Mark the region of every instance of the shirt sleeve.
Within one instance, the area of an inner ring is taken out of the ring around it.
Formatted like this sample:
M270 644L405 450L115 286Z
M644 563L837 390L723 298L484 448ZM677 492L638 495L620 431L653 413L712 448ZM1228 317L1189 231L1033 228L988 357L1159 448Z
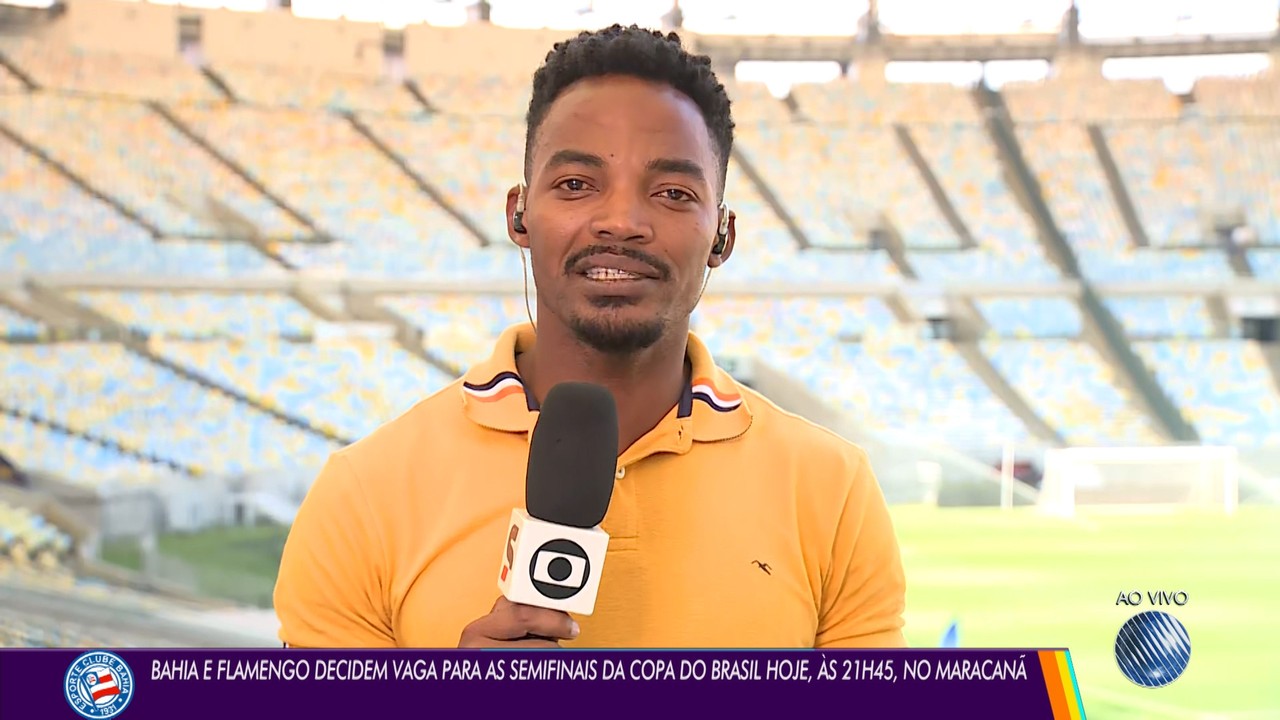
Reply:
M348 458L340 452L330 457L302 502L285 543L274 593L274 605L280 623L279 638L288 647L319 648L383 648L396 646L384 591L387 585L386 556L375 515Z
M855 476L837 527L832 552L832 562L825 580L818 631L815 643L817 648L897 648L907 646L903 633L905 602L905 580L898 543L884 496L864 454L858 450L858 460L849 468Z

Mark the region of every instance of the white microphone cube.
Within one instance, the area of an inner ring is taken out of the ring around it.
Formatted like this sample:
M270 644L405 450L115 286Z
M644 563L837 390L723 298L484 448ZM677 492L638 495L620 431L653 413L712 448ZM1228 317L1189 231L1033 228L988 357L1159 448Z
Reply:
M506 548L499 573L498 586L505 597L512 602L590 616L593 612L610 536L599 528L578 528L553 524L534 518L523 510L517 509L512 512Z

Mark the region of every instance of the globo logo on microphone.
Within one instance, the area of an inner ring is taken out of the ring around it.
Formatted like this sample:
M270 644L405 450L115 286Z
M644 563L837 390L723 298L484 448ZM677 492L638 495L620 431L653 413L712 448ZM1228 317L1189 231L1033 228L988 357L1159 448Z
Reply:
M573 597L585 587L590 577L591 567L587 553L579 544L567 539L555 539L545 543L536 550L530 562L530 577L533 586L539 593L548 598L561 600Z

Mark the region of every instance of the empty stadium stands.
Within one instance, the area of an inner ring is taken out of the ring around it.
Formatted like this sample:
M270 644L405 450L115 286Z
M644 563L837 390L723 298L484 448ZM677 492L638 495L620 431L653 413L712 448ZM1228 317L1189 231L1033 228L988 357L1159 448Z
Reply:
M1275 382L1269 373L1259 345L1253 341L1227 340L1172 340L1161 342L1137 342L1134 347L1150 365L1189 421L1194 424L1205 442L1250 447L1280 443L1280 399Z
M168 236L222 238L258 234L270 237L300 237L308 231L249 185L244 178L228 169L178 131L154 109L137 102L34 93L0 99L0 120L26 139L48 149L50 155L88 181L95 188L110 195ZM255 229L251 232L240 229L247 223Z
M177 57L164 58L124 52L84 51L37 39L7 34L0 40L0 52L42 87L81 93L137 99L160 99L177 102L188 102L218 99L219 93L194 66Z
M271 274L272 268L262 254L244 244L218 241L154 240L146 231L101 198L96 197L37 156L0 135L0 268L12 273L100 272L121 275L145 275L181 277ZM11 96L0 96L0 105L8 102Z
M310 336L314 330L315 317L294 299L283 295L251 294L221 294L198 292L173 293L125 291L121 292L81 291L68 294L71 298L140 333L190 339L218 336L240 338L270 336Z
M45 552L51 553L55 559L62 557L69 551L72 541L69 535L48 522L44 517L26 508L15 506L0 500L0 552L12 555L20 547L23 554L33 556Z
M41 53L30 43L5 40L0 53L39 85L34 91L0 68L0 275L99 276L203 280L201 290L66 287L51 291L150 340L144 348L89 340L77 326L67 342L31 343L48 325L0 306L0 369L3 373L0 449L20 463L95 485L195 474L236 475L300 459L309 463L399 414L487 354L498 331L526 317L519 295L368 291L367 299L420 332L420 338L323 337L324 321L280 284L269 291L209 288L209 281L342 279L473 282L518 281L523 268L506 232L505 194L521 175L529 84L521 78L454 75L383 76L216 61L204 72L183 60L64 52ZM1190 98L1175 98L1160 83L1059 79L1000 90L1017 146L1035 182L1022 183L992 131L996 115L970 89L941 85L871 85L849 81L797 86L784 102L758 84L728 81L738 129L724 197L737 216L738 239L729 265L714 274L693 324L718 355L756 357L796 377L868 428L985 452L1003 442L1039 440L1038 421L1068 444L1144 444L1168 441L1168 434L1074 297L974 297L984 330L981 336L939 340L880 297L825 298L719 295L720 284L803 287L824 283L959 285L995 281L1048 282L1063 279L1034 202L1039 197L1087 282L1104 284L1279 277L1280 211L1280 95L1268 80L1205 81ZM1278 393L1259 344L1238 340L1200 297L1172 290L1157 295L1107 295L1104 301L1144 366L1204 441L1277 444ZM1222 219L1239 218L1255 234L1234 260L1222 249ZM976 367L968 347L993 369L997 382Z
M311 343L297 343L261 338L246 342L195 341L191 342L160 340L153 343L158 354L181 365L195 369L219 383L241 391L270 407L285 409L334 434L351 439L362 437L455 379L398 346L384 341L340 340ZM308 445L295 450L265 445L245 454L250 457L277 460L303 455L312 460L327 447L307 436ZM236 426L230 419L223 422L224 428Z
M388 113L398 116L424 114L426 110L401 83L389 79L356 74L345 74L286 66L233 62L218 64L217 72L234 96L247 104L271 108L286 108L304 110L358 111L374 114Z
M145 359L119 345L108 343L71 342L31 345L10 345L0 355L0 400L12 410L57 423L72 432L118 443L116 452L20 422L8 429L27 437L14 443L16 453L36 468L51 463L75 463L73 479L91 483L99 479L136 483L153 480L166 462L181 465L167 470L226 476L320 459L335 446L320 436L289 425L275 417ZM93 467L122 450L133 454L134 459L152 458L144 468L124 457L97 473Z
M174 475L172 469L125 454L119 449L88 439L82 435L52 428L46 425L0 412L0 451L18 466L53 474L83 486L101 488L151 483ZM11 398L6 397L6 406Z

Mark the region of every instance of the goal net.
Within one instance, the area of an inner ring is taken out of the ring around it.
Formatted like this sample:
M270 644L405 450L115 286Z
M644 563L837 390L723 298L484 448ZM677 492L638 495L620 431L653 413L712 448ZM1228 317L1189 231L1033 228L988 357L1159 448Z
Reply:
M1046 450L1045 467L1038 504L1043 511L1055 515L1070 516L1075 514L1077 507L1122 508L1130 510L1188 508L1212 509L1230 514L1234 513L1239 501L1238 456L1236 448L1205 446L1177 446L1173 447L1110 448L1078 447Z

